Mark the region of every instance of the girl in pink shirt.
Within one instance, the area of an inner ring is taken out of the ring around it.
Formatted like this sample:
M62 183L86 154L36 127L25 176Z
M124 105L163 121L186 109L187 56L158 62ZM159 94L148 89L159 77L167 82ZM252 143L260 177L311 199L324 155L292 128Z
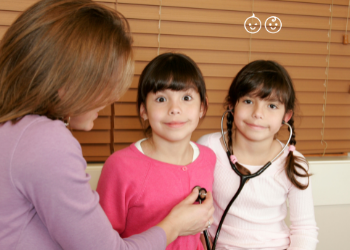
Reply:
M289 147L260 175L249 180L244 186L240 194L229 210L221 230L216 249L241 250L245 249L256 250L279 250L283 249L294 250L316 250L317 238L317 229L314 214L314 210L307 162L303 156L295 150L294 108L296 100L292 82L286 70L276 62L259 60L250 63L243 68L233 80L226 98L226 106L228 111L226 140L228 148L232 155L231 160L243 175L257 172L262 166L273 159L283 148L284 144L275 138L282 125L282 121L289 123L293 131ZM215 133L203 136L198 142L209 147L216 153L217 159L214 175L213 191L215 212L213 225L210 229L210 235L215 236L219 222L227 205L238 189L240 181L239 176L232 170L222 138L221 133ZM289 202L291 228L287 227L284 221L287 213L287 198Z
M158 56L149 63L143 71L139 81L137 102L140 119L145 131L147 138L140 140L126 148L117 152L110 156L104 165L97 189L100 196L100 203L112 224L113 228L124 238L137 234L158 224L170 211L172 207L187 196L196 185L212 191L213 175L216 158L214 153L208 148L197 144L190 141L192 133L196 128L200 119L204 117L207 110L206 88L202 74L196 64L184 54L167 53ZM179 237L165 249L175 249L198 250L203 249L200 239L200 234ZM209 228L213 219L209 219L207 224Z

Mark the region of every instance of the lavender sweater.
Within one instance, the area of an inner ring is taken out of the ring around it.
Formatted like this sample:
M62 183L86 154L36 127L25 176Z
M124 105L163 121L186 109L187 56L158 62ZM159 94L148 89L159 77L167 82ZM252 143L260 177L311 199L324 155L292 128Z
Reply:
M83 157L80 145L61 121L53 121L43 116L27 115L15 125L8 122L0 126L0 249L50 250L55 249L93 249L97 250L110 249L157 249L166 249L166 234L160 227L154 227L143 233L126 239L121 239L113 229L105 214L99 204L99 197L97 193L91 190L89 183L90 176L85 173L86 163Z

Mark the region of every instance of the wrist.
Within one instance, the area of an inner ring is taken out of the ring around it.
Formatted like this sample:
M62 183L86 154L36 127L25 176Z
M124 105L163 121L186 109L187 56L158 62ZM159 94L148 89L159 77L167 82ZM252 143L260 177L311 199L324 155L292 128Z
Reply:
M175 226L176 224L171 222L168 218L165 218L164 220L157 224L157 226L163 229L166 235L166 237L167 245L168 245L176 239L180 234L180 229L176 226Z

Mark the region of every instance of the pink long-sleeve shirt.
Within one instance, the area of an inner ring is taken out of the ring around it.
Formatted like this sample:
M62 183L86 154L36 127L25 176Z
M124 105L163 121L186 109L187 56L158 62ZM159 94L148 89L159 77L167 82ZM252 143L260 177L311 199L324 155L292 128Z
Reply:
M122 237L128 237L148 229L159 223L170 212L172 208L187 196L196 185L206 188L210 192L212 189L214 168L216 159L215 154L208 148L198 144L200 153L197 159L193 162L185 166L169 164L155 160L143 154L133 144L122 150L116 152L108 158L104 165L98 185L97 190L101 197L100 202L112 224L114 229L118 231ZM168 245L167 250L190 250L203 249L199 234L195 235L178 237L175 241Z
M289 181L284 170L284 165L288 150L287 148L282 155L259 176L250 180L246 183L238 197L229 211L222 227L220 235L218 240L217 249L243 250L247 249L252 250L280 250L284 249L293 250L316 250L318 230L315 220L311 184L304 191L297 188ZM215 208L213 225L210 229L210 234L215 235L221 217L227 205L239 187L240 180L237 174L232 170L226 154L220 142L221 133L215 133L206 135L199 139L198 143L209 147L215 152L217 159L214 175L213 195ZM291 227L289 229L284 221L287 214L287 199L289 203ZM262 166L252 166L241 164L253 173L257 172ZM308 182L308 178L298 178L298 181L304 184ZM299 152L295 151L294 154L298 156L303 157ZM308 169L307 165L303 164L304 168Z
M80 145L61 121L53 121L43 116L28 115L13 126L10 121L0 126L0 249L5 250L56 250L60 249L93 250L140 250L151 249L164 250L166 246L166 234L160 227L155 227L141 234L123 240L113 228L99 204L99 197L97 193L91 190L89 183L90 176L85 173L86 163L83 157Z

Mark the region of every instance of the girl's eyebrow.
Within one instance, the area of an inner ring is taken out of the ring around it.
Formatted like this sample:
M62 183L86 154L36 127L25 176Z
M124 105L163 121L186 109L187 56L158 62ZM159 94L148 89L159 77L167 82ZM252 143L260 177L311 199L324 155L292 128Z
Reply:
M265 100L273 102L277 102L281 103L281 101L275 96L272 96L264 98ZM251 94L250 92L249 94L248 94L244 96L243 95L243 99L244 97L248 98L246 97L251 98L255 98L256 96Z
M193 88L189 88L185 90L182 91L187 92L197 92L199 91L195 91L197 90Z
M272 102L278 103L282 104L281 100L276 97L269 97L271 98L266 98L267 101Z
M281 102L280 101L278 98L274 97L271 97L266 99L269 101L277 102Z

